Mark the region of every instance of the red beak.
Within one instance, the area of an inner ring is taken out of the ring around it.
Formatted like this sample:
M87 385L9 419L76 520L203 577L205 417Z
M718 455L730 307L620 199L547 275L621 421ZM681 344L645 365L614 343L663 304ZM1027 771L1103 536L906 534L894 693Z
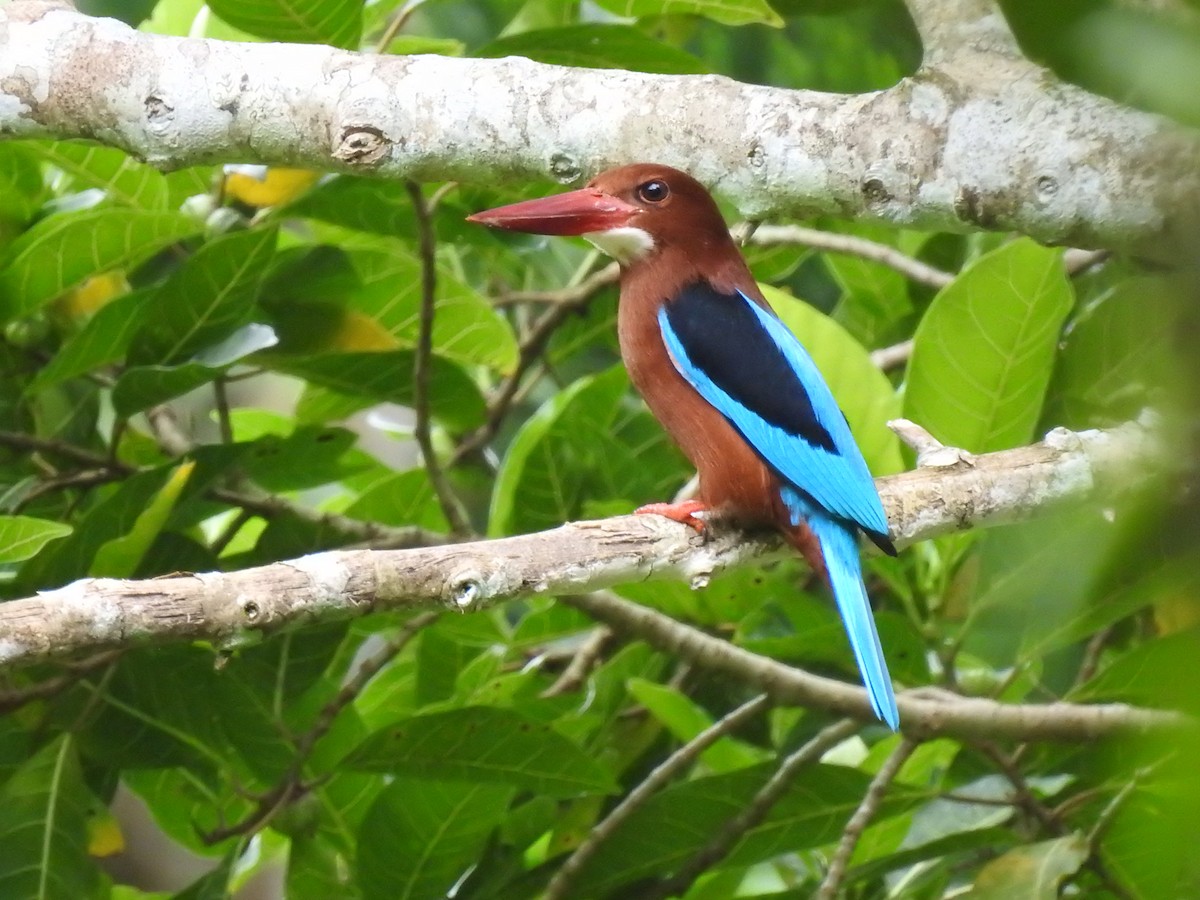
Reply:
M480 212L468 217L468 221L509 230L546 235L581 235L626 226L633 214L640 211L637 207L592 187L522 202Z

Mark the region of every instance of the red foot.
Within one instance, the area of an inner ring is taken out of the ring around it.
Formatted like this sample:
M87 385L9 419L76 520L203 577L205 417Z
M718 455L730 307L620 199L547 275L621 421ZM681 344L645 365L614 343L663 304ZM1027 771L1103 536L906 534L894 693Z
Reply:
M698 532L703 533L706 527L706 523L694 514L707 511L708 507L700 501L690 500L679 503L656 503L643 506L636 509L634 514L657 514L689 526Z

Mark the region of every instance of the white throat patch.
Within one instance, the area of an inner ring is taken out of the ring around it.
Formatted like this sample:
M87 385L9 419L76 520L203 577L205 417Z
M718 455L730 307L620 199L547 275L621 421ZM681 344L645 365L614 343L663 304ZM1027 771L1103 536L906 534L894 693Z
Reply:
M654 247L654 240L648 232L636 227L626 226L584 234L583 237L605 253L625 266L647 255Z

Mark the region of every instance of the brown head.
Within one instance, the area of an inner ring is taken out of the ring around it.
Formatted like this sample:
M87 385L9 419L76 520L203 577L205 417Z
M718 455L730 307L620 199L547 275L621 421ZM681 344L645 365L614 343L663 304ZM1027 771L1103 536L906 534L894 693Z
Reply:
M735 249L722 216L706 188L686 173L664 165L640 163L607 170L596 177L583 189L497 208L472 215L467 220L505 229L539 234L583 236L627 268L667 250L691 260L702 270L706 261Z

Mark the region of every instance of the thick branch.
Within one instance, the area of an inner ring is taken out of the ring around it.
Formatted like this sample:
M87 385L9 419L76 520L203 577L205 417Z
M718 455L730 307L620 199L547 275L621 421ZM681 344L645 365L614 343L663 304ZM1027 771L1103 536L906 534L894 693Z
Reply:
M1014 229L1051 243L1138 248L1161 255L1185 243L1200 217L1200 141L1158 117L1134 111L1057 81L1049 73L1013 55L1003 41L981 39L954 55L931 54L923 70L887 90L851 96L746 85L718 76L679 77L553 67L519 59L370 56L315 46L233 43L142 34L112 20L83 17L46 0L20 0L0 10L0 137L93 137L167 169L227 160L305 166L425 180L551 178L570 184L611 164L650 159L683 166L729 198L749 217L825 214L869 218L928 229ZM927 37L956 34L936 13L954 4L928 2L918 19ZM973 0L993 34L1001 34L992 4Z
M147 580L86 579L35 597L0 604L0 664L14 664L153 641L202 639L227 643L294 623L364 614L378 609L441 607L471 611L528 594L571 595L647 578L677 578L701 585L716 571L782 550L773 534L748 534L717 526L707 542L688 528L656 516L630 516L566 525L552 531L497 540L411 550L326 552L238 572L197 574ZM923 469L879 480L894 539L902 545L954 530L1012 522L1059 504L1128 489L1138 480L1132 474L1156 470L1162 459L1156 440L1146 427L1133 423L1109 431L1053 432L1047 441L1025 448L982 456L949 468Z

